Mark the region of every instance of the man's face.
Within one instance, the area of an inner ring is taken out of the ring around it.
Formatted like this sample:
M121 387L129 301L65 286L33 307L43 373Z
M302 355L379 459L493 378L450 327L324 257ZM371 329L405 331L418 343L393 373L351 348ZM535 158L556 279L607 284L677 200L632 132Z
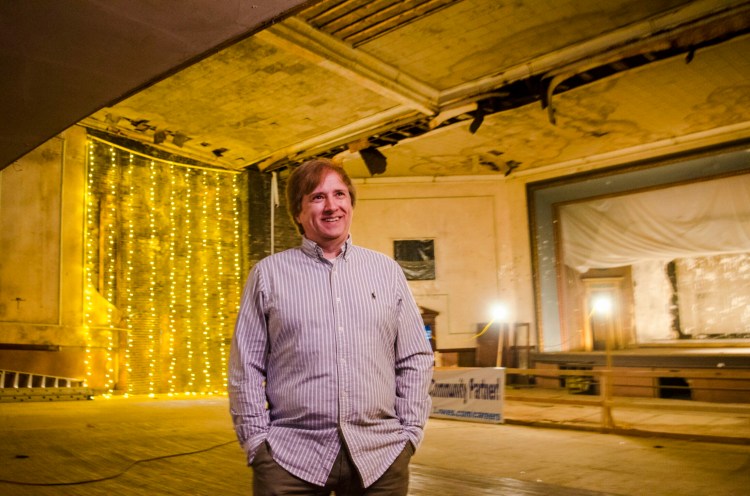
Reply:
M338 174L332 171L328 171L314 190L302 198L301 210L296 220L303 226L305 236L322 247L332 247L337 248L346 241L348 236L353 214L349 190Z

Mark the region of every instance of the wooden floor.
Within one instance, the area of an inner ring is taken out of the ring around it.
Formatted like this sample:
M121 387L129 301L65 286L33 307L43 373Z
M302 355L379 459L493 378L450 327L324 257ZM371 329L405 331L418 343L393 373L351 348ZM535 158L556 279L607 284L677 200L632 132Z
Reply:
M0 496L79 496L198 495L247 496L251 494L252 471L244 464L244 457L232 433L225 400L155 401L106 400L11 404L0 404ZM532 495L587 496L604 493L562 488L554 485L508 478L473 475L461 471L430 467L413 463L411 469L410 494L415 496Z
M17 477L31 484L16 484L0 483L0 494L7 496L44 496L49 495L84 496L187 495L198 495L247 496L251 494L251 471L243 466L240 472L233 462L226 462L238 455L233 446L223 445L205 452L171 458L146 461L129 466L108 467L94 473L83 467L44 467L30 476ZM496 477L485 477L412 464L409 495L421 496L517 495L522 496L599 496L609 493L567 488L543 483ZM25 462L13 459L10 464L20 465ZM66 478L59 477L61 472L67 474Z
M52 447L54 463L46 463L42 458L22 454L38 450L42 446L28 446L10 459L0 471L5 480L16 480L18 484L0 483L0 493L4 496L80 496L191 495L247 496L253 493L250 488L252 471L237 461L242 459L234 440L202 450L185 451L183 456L151 457L134 460L110 450L110 460L97 460L93 452L83 453L60 446ZM567 488L549 484L498 477L488 477L412 464L409 494L413 496L438 496L501 495L536 496L595 496L608 494L600 492ZM163 442L164 451L183 449L187 447ZM70 447L81 442L70 440ZM132 443L131 448L135 446L142 441Z
M0 404L0 496L114 496L163 495L250 496L252 474L232 433L226 398L178 400L134 398L124 399ZM685 441L630 439L610 435L515 426L484 425L467 422L430 420L425 441L411 463L411 496L529 495L590 496L609 494L679 494L683 496L739 494L750 485L750 446L696 444ZM684 470L682 476L674 477L674 472Z
M568 488L539 482L525 481L509 478L480 476L467 474L456 470L452 471L413 464L411 468L410 487L409 494L415 496L467 496L482 495L545 496L600 496L613 493L608 493Z
M253 494L250 488L251 478L249 468L240 473L226 465L226 460L237 455L235 450L224 446L204 453L171 459L157 460L140 463L123 473L119 470L88 475L104 477L104 480L95 481L85 477L86 473L79 469L72 469L67 483L42 482L41 474L37 474L34 485L19 485L0 483L0 494L7 496L44 496L48 495L83 496L187 495L247 496ZM600 496L608 493L568 488L543 483L517 480L509 478L484 477L412 464L409 494L413 496L459 496L482 495L551 496ZM54 472L69 471L59 466ZM75 474L82 478L74 480Z

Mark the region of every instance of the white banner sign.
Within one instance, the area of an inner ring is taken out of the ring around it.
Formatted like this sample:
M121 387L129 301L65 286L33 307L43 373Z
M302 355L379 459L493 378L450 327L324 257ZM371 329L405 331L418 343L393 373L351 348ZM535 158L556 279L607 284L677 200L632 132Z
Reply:
M502 423L505 381L505 368L436 368L433 375L433 379L430 389L430 395L432 399L432 408L431 417L494 423Z

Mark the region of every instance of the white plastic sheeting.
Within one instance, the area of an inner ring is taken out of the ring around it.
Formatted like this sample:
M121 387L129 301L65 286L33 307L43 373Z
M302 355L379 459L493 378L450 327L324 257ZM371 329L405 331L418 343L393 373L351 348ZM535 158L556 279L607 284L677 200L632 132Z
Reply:
M750 174L735 176L565 205L559 208L564 263L582 273L592 268L607 268L631 265L646 261L669 261L677 258L750 252Z

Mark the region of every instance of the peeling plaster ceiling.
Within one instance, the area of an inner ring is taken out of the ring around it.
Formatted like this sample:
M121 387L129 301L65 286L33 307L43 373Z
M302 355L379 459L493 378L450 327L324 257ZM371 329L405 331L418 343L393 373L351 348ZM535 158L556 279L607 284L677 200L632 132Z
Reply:
M383 177L522 174L585 163L599 157L657 155L677 145L690 147L750 137L750 1L613 0L502 2L495 0L325 0L313 3L296 14L226 48L81 121L84 126L153 144L160 148L224 168L278 170L318 154L339 159L354 178L372 177L357 150L372 145L389 159Z

